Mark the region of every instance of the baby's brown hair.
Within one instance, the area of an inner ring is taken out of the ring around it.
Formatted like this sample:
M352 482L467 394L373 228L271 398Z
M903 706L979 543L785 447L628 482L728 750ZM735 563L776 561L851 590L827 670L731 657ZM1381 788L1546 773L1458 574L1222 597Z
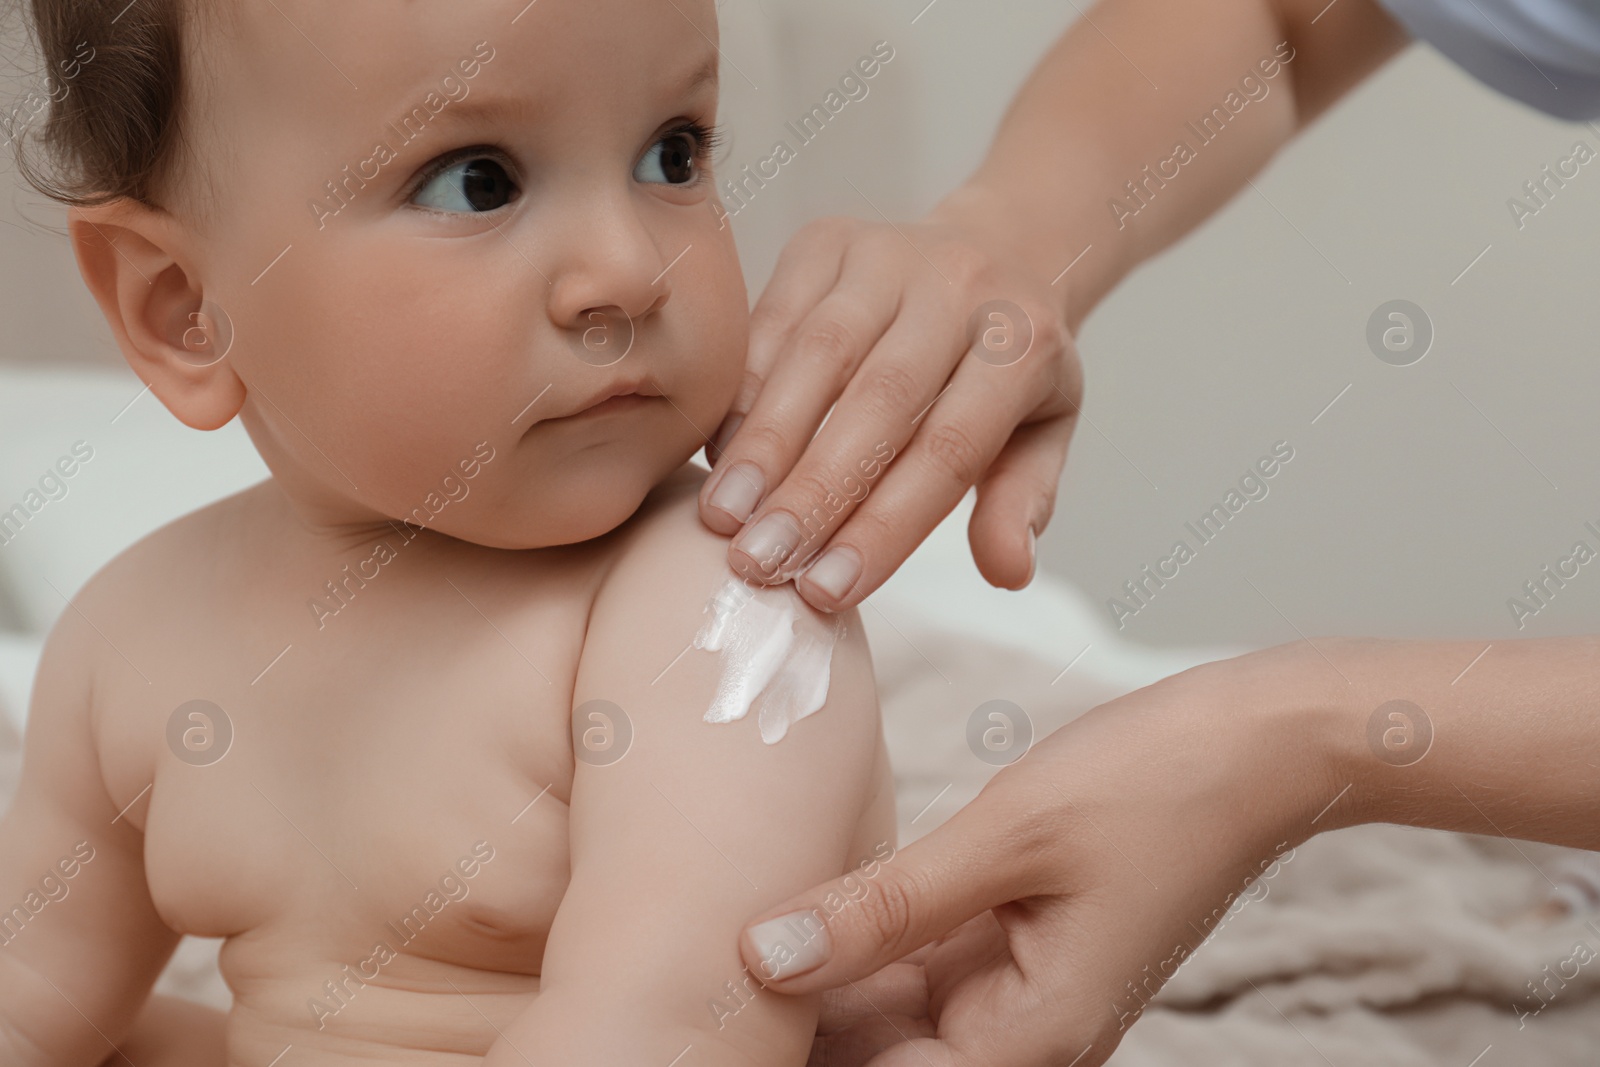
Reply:
M196 15L198 0L25 0L27 29L43 63L45 88L37 89L29 98L49 97L45 116L11 114L5 131L13 149L19 173L36 191L63 204L88 207L126 198L154 207L171 208L175 176L187 150L182 112L185 82L183 41Z

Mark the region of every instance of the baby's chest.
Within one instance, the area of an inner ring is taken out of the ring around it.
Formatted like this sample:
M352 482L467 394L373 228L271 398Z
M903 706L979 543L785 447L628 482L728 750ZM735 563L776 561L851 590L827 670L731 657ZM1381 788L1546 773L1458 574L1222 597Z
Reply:
M339 958L388 950L513 971L537 965L551 920L568 882L567 802L572 778L569 684L552 666L547 683L534 672L508 671L502 657L463 654L452 662L398 661L389 673L366 671L359 680L331 671L320 681L227 711L228 750L160 760L144 818L147 880L161 917L178 930L203 936L254 935Z

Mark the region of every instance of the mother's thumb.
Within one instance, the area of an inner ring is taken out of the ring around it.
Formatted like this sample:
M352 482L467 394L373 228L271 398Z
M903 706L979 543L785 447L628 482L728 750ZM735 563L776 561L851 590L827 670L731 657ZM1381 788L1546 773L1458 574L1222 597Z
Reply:
M982 798L932 833L888 857L790 899L745 926L740 951L754 976L784 993L804 993L832 988L867 976L924 945L952 931L977 914L1027 894L1022 866L1025 854L1016 837L1001 827L985 826Z

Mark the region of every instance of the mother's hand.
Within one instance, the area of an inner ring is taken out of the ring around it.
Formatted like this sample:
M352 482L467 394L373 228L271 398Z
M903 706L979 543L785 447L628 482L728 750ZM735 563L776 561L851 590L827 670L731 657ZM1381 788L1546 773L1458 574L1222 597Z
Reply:
M1105 1062L1159 987L1208 936L1249 882L1313 832L1361 821L1346 792L1349 756L1335 757L1362 728L1340 704L1342 682L1309 646L1296 644L1189 671L1095 709L1042 740L1021 761L1001 771L965 809L882 865L863 891L830 882L771 910L745 928L743 959L775 992L800 993L843 987L871 995L863 981L914 949L925 976L929 1026L916 1024L915 998L906 989L882 1014L911 1023L897 1042L879 1026L873 1067L1094 1067ZM792 931L814 929L816 915L826 916L824 929L801 943Z
M1019 589L1033 578L1035 540L1050 518L1082 392L1082 371L1064 320L1063 292L1024 263L1015 223L993 199L970 187L949 198L922 222L901 224L828 217L806 226L788 245L752 314L747 380L707 454L715 469L699 496L702 521L725 536L743 529L730 548L730 565L754 581L781 582L796 576L799 593L818 610L838 611L856 605L887 579L974 484L979 491L968 534L979 570L992 585Z
M924 948L869 975L841 987L824 991L817 1033L806 1067L863 1067L884 1050L914 1038L936 1036L929 1014L928 989L924 963L930 949Z

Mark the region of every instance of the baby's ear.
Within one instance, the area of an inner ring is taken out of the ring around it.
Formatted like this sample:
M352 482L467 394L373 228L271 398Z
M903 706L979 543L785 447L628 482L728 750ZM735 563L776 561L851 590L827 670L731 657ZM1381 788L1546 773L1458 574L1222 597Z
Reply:
M121 351L134 372L181 422L195 429L213 430L229 422L242 407L247 391L226 356L232 341L232 326L222 308L207 297L187 250L188 231L171 215L131 200L121 199L105 205L69 208L68 228L80 272L106 318Z

